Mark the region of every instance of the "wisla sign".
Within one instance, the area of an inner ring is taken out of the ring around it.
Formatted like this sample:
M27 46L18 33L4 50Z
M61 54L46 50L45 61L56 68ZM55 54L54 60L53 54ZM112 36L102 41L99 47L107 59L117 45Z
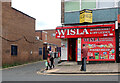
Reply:
M73 38L86 37L97 37L110 36L115 36L115 31L114 27L110 27L98 28L73 28L75 27L71 28L67 28L63 27L61 29L57 28L56 31L56 38Z

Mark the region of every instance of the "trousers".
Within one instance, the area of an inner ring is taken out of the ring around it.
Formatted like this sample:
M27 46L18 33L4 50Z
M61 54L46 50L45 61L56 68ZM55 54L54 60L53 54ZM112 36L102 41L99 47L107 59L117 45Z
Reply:
M48 66L51 70L51 66L49 62L48 65L46 69L47 70L48 70Z
M81 69L82 71L86 71L86 57L85 57L83 58L82 59L82 64Z

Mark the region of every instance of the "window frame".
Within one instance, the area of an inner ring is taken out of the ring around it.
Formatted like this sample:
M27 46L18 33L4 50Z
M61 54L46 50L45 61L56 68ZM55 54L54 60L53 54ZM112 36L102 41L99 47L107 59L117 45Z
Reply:
M18 45L14 44L12 44L11 47L11 56L17 56L18 54ZM14 51L12 46L16 47L16 52L14 52L15 50Z
M96 8L95 9L93 8L92 10L100 9L104 9L109 8L111 7L101 8L98 8L99 4L98 6L99 3L98 0L96 0ZM118 3L119 1L118 0L114 0L114 7L112 7L110 8L114 8L118 7ZM80 12L82 7L81 3L82 5L82 0L78 0L80 1L80 10L79 10ZM74 11L64 11L67 12L73 12L78 11L76 10ZM67 2L72 1L70 0L66 0L68 1L64 1Z
M43 48L40 47L39 50L39 55L40 57L43 53ZM40 53L40 49L42 49L41 51L41 55Z

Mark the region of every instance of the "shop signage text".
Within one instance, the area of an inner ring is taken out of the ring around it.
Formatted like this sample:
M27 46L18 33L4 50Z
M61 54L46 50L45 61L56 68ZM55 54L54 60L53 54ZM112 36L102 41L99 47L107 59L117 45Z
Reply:
M56 32L56 38L69 38L82 37L90 37L90 36L94 37L107 36L114 36L115 34L114 30L112 29L114 28L100 28L96 29L98 28L93 29L85 28L83 29L57 29Z

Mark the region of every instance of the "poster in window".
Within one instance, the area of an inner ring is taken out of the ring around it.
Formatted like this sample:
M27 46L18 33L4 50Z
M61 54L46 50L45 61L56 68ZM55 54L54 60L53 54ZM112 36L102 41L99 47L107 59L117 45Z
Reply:
M67 60L67 39L63 39L61 42L61 60Z
M105 38L82 38L82 44L86 44L86 45L89 49L87 59L88 61L93 60L91 61L98 60L104 61L102 60L106 61L105 60L109 61L110 60L115 61L115 38L113 37L107 37Z
M81 38L78 38L77 42L78 42L77 46L78 44L77 49L77 61L81 61Z

